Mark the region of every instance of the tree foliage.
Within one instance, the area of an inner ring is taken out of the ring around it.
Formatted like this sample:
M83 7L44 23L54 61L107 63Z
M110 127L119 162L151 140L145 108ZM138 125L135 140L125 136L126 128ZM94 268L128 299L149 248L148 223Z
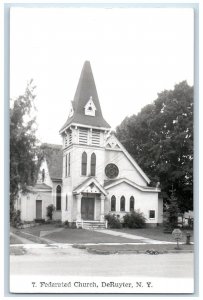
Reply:
M118 138L139 164L150 178L153 184L160 182L163 195L165 200L169 199L169 191L173 183L175 189L179 208L183 212L193 207L193 117L193 88L188 85L186 80L174 86L174 90L165 90L157 95L159 96L153 103L146 106L136 115L125 118L123 122L116 128L116 134Z
M35 87L33 86L32 80L27 84L24 95L19 96L16 100L14 100L10 109L10 217L14 210L14 202L18 196L18 192L20 191L24 192L27 185L31 185L35 181L36 159L37 149L36 144L37 140L35 135L36 131L36 118L32 115L33 113L35 95L34 93Z

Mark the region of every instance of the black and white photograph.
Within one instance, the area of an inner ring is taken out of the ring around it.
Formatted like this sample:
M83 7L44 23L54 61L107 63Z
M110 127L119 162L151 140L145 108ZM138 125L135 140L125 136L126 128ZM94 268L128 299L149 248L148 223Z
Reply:
M195 11L194 7L117 5L68 5L32 6L24 5L10 7L9 73L10 113L9 117L10 145L9 153L10 175L9 233L10 241L9 270L9 293L14 294L180 294L192 295L195 290L195 202L193 181L194 133Z

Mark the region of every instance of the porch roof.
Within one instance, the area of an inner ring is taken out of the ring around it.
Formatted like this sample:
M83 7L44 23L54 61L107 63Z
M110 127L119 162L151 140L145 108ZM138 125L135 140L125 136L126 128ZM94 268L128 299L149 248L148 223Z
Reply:
M101 193L106 196L108 193L100 183L94 177L90 177L83 181L81 184L74 188L73 193L74 194L79 194L83 192L94 193Z

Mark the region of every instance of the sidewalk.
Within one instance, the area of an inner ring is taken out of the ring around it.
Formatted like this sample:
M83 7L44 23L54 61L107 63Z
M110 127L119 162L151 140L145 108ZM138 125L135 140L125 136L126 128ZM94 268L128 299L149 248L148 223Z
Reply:
M143 244L177 244L173 242L163 241L155 240L147 238L140 236L138 236L131 234L119 232L118 231L102 229L103 230L93 230L97 232L98 232L115 236L122 237L130 239L141 242Z

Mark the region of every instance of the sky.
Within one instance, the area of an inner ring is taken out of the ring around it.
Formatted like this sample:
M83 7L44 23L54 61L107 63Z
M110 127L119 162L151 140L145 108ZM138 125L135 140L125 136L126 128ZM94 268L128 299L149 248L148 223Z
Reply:
M173 89L174 85L184 80L193 86L194 50L194 21L193 10L189 8L117 8L110 9L99 8L12 8L10 23L10 97L14 99L24 92L27 82L32 78L36 87L36 99L38 131L37 135L41 142L55 143L60 144L61 140L59 133L60 128L64 125L69 113L70 103L73 99L83 65L86 60L90 61L104 118L115 129L123 120L127 116L138 113L144 106L151 103L157 98L157 94L166 89Z

